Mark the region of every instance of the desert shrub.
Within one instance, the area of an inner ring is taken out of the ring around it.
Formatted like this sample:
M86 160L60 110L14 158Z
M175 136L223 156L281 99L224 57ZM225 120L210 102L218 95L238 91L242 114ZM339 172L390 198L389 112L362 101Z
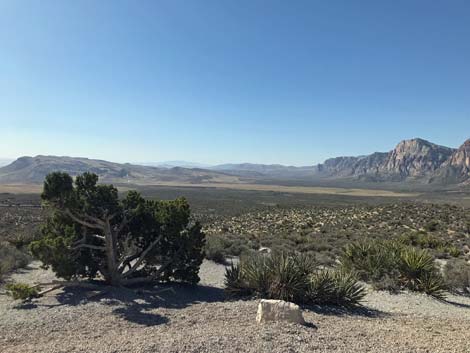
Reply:
M302 302L308 286L308 275L309 273L304 266L306 263L304 259L299 259L300 255L292 256L281 253L266 257L265 265L269 274L268 281L268 294L270 298L294 302Z
M355 272L360 279L369 282L375 283L383 279L385 276L394 274L395 270L397 269L399 256L402 246L396 242L388 242L373 240L348 244L345 248L340 258L342 268L350 272Z
M470 264L469 264L462 260L453 260L448 262L444 268L444 279L446 284L450 291L454 292L454 293L470 295Z
M206 237L206 242L204 247L205 257L208 259L213 261L217 263L224 264L226 263L226 256L227 258L226 250L230 245L229 241L220 236L213 235Z
M402 250L400 256L399 265L400 281L403 287L413 291L423 292L438 298L442 298L445 287L443 279L438 270L434 264L434 258L426 251L420 250L411 247L407 247Z
M307 296L310 303L322 305L334 305L347 307L356 305L358 303L363 299L366 293L364 288L357 282L357 278L352 273L339 270L319 270L310 275Z
M462 253L460 249L455 246L451 245L446 248L447 253L451 256L454 257L459 257Z
M32 287L27 284L23 283L10 283L6 285L7 293L9 295L15 299L27 300L39 296L39 291L38 293L39 288L37 287Z
M424 228L426 231L433 232L437 230L439 226L439 221L435 220L431 220L425 224Z
M372 284L377 289L387 289L391 291L395 291L399 289L408 289L414 291L422 292L442 299L445 287L443 279L435 265L433 256L427 251L404 245L402 243L393 241L376 241L365 241L358 243L354 243L346 246L340 260L342 268L350 272L355 271L361 279Z
M227 294L234 296L252 296L264 298L277 299L306 304L326 304L348 306L358 304L365 294L364 290L357 282L356 277L344 271L319 270L314 259L304 254L275 253L267 256L254 256L241 258L239 265L233 265L226 270L225 282Z
M19 268L24 267L30 262L31 258L27 253L18 249L10 244L6 242L0 242L0 280L7 273Z

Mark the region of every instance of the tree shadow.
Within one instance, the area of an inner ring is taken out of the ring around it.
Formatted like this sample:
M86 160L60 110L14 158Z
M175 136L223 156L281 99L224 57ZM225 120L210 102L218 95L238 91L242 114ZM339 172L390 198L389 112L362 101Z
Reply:
M65 288L54 296L57 302L50 304L39 299L32 302L17 305L15 309L27 310L40 307L49 308L63 306L71 306L86 305L93 302L113 307L112 313L125 320L144 326L153 326L163 324L169 322L169 319L155 312L155 309L161 308L170 309L181 309L194 304L217 302L224 301L225 297L223 289L214 287L195 285L188 285L177 283L155 285L135 289L129 288L116 288L105 286L97 290L93 290L77 287L70 286Z
M442 299L441 301L446 304L447 304L461 308L468 309L470 309L470 304L462 303L458 302L448 299Z

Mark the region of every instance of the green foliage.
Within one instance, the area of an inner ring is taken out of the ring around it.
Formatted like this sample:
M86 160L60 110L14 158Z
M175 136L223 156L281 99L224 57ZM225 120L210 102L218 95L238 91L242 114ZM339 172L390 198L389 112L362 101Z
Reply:
M358 303L363 299L366 293L364 288L357 282L357 278L349 272L338 270L323 270L315 272L310 276L307 296L308 296L310 302L321 305L335 305L347 307L356 305Z
M346 306L357 305L365 294L364 290L358 283L354 276L343 271L336 271L320 270L316 265L315 260L304 255L294 254L277 253L270 255L261 255L241 258L239 265L233 265L227 269L225 281L227 294L234 296L254 296L263 298L278 299L299 303L310 304L322 304Z
M28 300L33 298L38 297L39 293L38 290L40 289L37 287L32 287L27 284L23 283L10 283L6 285L7 293L7 294L15 299Z
M224 237L213 235L206 237L206 241L204 251L205 249L205 257L208 259L213 261L217 263L224 264L226 263L226 249L229 245L227 240Z
M388 275L393 274L397 266L397 261L402 248L400 244L396 242L385 242L376 240L374 241L365 241L348 244L344 249L340 259L342 268L350 272L354 271L362 281L376 282Z
M442 277L434 264L434 258L429 252L412 247L404 245L398 242L390 241L365 241L360 243L354 243L346 246L341 257L342 268L348 271L353 271L357 273L362 280L372 283L377 289L389 289L393 291L400 289L408 289L414 291L422 292L442 299L445 287Z
M304 268L299 266L304 264L304 261L297 261L298 256L290 256L282 253L265 257L265 267L268 273L268 293L270 298L294 302L302 302L308 286L308 272L306 273Z
M68 279L80 277L95 278L101 273L108 283L117 284L120 280L153 276L156 280L167 281L174 280L192 283L199 282L198 271L203 258L204 234L199 223L191 223L189 205L183 197L172 201L145 200L137 191L130 191L123 200L119 199L117 189L111 185L98 184L98 178L95 174L85 173L76 177L75 181L65 173L55 172L46 177L42 197L44 204L49 210L49 216L41 228L41 238L31 243L30 248L33 255L43 262L46 267L51 267L58 277ZM141 258L139 266L131 271L132 265Z
M431 220L424 226L425 230L426 230L430 232L434 232L434 231L438 230L439 225L439 221L435 220Z

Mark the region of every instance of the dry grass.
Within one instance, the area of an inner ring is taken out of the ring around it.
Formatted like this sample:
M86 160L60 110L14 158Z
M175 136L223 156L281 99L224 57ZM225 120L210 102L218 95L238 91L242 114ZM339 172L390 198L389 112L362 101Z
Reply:
M219 183L193 183L171 182L156 182L152 183L146 183L135 186L158 186L181 187L207 188L252 191L270 191L286 193L313 194L342 195L348 196L365 197L419 197L420 193L408 193L384 190L348 188L292 186L268 185L241 183L236 182L232 183L223 182ZM0 193L27 194L42 192L42 185L36 184L11 184L7 185L0 185ZM126 191L135 189L133 184L129 184L129 186L119 186L119 191Z
M408 193L392 191L372 189L343 188L323 187L288 186L274 185L248 184L232 183L214 183L194 184L174 182L157 182L151 185L160 186L183 187L185 186L205 188L225 189L251 191L270 191L286 193L315 194L321 194L340 195L362 197L416 197L421 195L418 193Z
M0 193L22 194L34 194L42 192L42 183L41 185L37 184L9 184L7 185L0 185Z

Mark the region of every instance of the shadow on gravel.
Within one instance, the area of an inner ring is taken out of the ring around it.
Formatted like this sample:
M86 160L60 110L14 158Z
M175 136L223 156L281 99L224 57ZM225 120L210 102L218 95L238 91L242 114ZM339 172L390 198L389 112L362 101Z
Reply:
M164 284L153 287L142 287L137 289L119 288L114 288L103 285L103 290L88 290L83 288L71 287L65 287L64 290L53 297L58 301L52 304L43 303L41 300L16 306L17 309L22 309L26 310L38 307L49 308L63 306L69 306L86 305L94 302L113 307L112 313L126 320L140 325L149 326L153 326L167 323L169 319L158 314L154 309L163 308L180 309L198 303L207 303L225 301L224 290L216 287L176 284Z
M358 316L370 318L378 318L390 316L390 314L375 309L371 309L364 306L353 307L349 308L342 307L326 306L308 306L304 308L319 314L334 316Z
M442 302L446 304L452 305L457 307L466 309L470 309L470 305L468 304L458 302L447 299L443 299Z

